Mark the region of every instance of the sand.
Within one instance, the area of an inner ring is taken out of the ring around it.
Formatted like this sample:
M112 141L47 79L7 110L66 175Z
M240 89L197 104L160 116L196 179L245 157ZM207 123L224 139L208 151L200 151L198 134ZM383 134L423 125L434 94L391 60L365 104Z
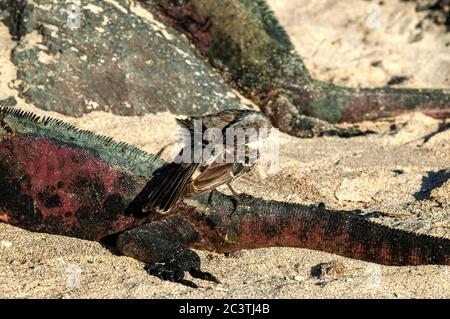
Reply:
M98 243L71 238L30 232L0 223L0 297L76 298L362 298L450 298L450 266L390 267L354 260L323 252L289 248L273 248L244 251L227 256L199 251L204 270L212 272L222 281L221 285L195 280L202 288L192 289L178 284L162 281L147 274L142 263L127 257L114 255ZM234 183L237 190L269 198L307 204L325 203L329 208L350 209L358 208L366 212L381 210L389 215L384 217L373 216L373 220L394 227L450 238L450 130L439 132L438 127L443 123L418 113L414 113L374 123L360 123L361 127L377 130L380 134L349 139L330 137L300 140L280 134L280 167L277 173L266 176L258 171ZM422 39L411 43L411 35L418 31L413 28L420 19L410 3L392 1L382 6L383 18L380 29L368 30L365 26L369 1L317 1L300 0L285 2L270 0L271 4L287 29L313 75L321 79L347 85L362 86L384 85L391 77L401 75L411 78L401 86L410 87L450 87L450 62L448 52L449 35L431 24L422 33ZM39 110L18 97L14 87L15 69L8 56L14 46L4 26L0 26L0 99L15 95L21 108L43 115L51 115L83 128L124 141L150 152L159 151L162 141L171 141L176 126L173 115L165 113L140 117L123 117L101 112L95 112L77 119ZM310 274L315 265L330 262L338 264L329 274L319 277ZM391 131L392 124L396 124L397 130ZM433 58L428 55L432 50Z

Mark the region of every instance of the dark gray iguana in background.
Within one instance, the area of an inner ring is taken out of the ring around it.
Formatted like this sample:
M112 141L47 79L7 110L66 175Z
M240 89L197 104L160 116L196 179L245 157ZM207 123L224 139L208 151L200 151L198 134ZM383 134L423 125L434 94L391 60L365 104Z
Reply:
M192 276L217 282L213 275L201 271L199 258L190 248L229 253L240 250L267 247L295 247L313 249L386 265L414 265L429 264L450 265L450 240L387 227L361 218L351 212L328 210L322 205L317 207L253 198L250 206L239 206L230 219L230 214L234 209L233 199L219 193L212 203L208 203L208 193L182 202L166 214L149 213L143 215L141 209L143 196L148 192L148 181L154 171L163 165L163 161L132 146L76 128L59 120L43 118L15 109L0 107L0 221L29 230L106 242L119 253L144 262L149 272L163 279L179 282L196 287L194 283L184 279L184 273L189 272Z
M354 129L337 128L334 123L372 120L414 110L420 110L433 117L444 118L450 115L450 90L404 89L385 88L367 89L347 88L313 79L289 39L264 0L155 0L137 1L139 7L129 6L126 0L97 1L82 0L80 28L69 28L67 24L69 1L32 1L0 0L0 8L6 10L3 20L18 41L11 58L18 68L19 92L28 101L41 108L75 116L94 110L104 110L123 115L139 115L166 110L176 114L197 115L233 108L240 108L242 104L230 88L234 88L258 105L276 127L294 136L307 137L329 134L351 136L364 133ZM31 47L24 42L32 31L39 33L42 42ZM189 42L195 44L196 50L192 49ZM204 55L211 65L202 59Z
M412 110L422 110L425 114L438 118L450 117L450 90L443 90L378 88L372 89L343 87L313 79L299 56L285 31L280 25L265 0L224 0L220 1L200 0L151 0L141 2L164 21L187 36L195 45L199 51L207 57L212 65L220 71L230 84L258 105L265 114L271 118L274 125L283 131L295 136L304 137L327 134L346 136L358 135L363 132L340 129L329 124L343 122L356 122L392 116Z

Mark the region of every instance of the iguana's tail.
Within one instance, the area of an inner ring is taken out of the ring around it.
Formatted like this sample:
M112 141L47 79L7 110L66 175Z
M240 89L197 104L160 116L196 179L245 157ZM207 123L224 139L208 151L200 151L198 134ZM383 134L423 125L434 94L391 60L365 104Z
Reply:
M225 205L219 203L219 209L213 213L208 215L205 221L197 219L195 222L200 230L201 236L194 247L225 252L231 252L243 249L249 249L267 247L293 247L313 249L371 262L388 265L414 265L429 264L450 265L450 239L430 236L387 227L364 219L355 212L334 211L312 206L305 206L257 199L250 207L238 209L230 218L227 210L221 211ZM206 225L212 225L220 231L205 231ZM227 201L223 198L218 201Z
M282 130L292 135L303 137L322 135L327 132L341 130L331 123L348 122L352 123L389 117L413 111L419 111L434 118L441 119L450 117L450 90L434 89L397 89L388 87L376 88L353 88L343 87L317 81L313 81L309 85L303 86L287 85L287 88L275 89L258 103L266 114L270 117L273 123Z

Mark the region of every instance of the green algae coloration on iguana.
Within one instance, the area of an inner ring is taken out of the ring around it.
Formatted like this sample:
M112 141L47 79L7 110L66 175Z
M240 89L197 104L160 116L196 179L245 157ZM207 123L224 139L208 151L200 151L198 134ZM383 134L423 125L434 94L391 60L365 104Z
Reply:
M259 106L264 113L270 117L275 125L285 132L295 136L304 137L333 133L343 136L352 135L352 132L340 130L330 124L342 122L356 122L394 116L404 112L419 110L435 118L445 118L450 116L450 89L397 89L388 87L380 88L347 88L313 79L302 60L296 53L294 47L285 31L280 25L265 0L225 0L221 1L199 0L153 0L141 2L148 10L155 13L164 21L186 35L207 58L214 67L220 70L229 83Z
M142 215L139 211L141 195L145 194L148 180L152 172L165 163L153 156L126 144L115 142L111 139L80 130L59 120L38 117L14 108L0 107L0 221L33 231L44 232L112 243L119 253L135 258L147 264L149 272L161 278L195 286L192 282L183 279L184 271L190 272L195 277L217 281L213 275L200 271L200 259L190 248L227 253L245 249L268 247L295 247L313 249L386 265L410 265L431 264L450 265L450 240L387 227L364 219L357 212L328 210L323 206L307 206L247 197L253 204L241 206L229 217L234 208L232 199L219 193L212 203L208 203L208 193L185 201L167 214L156 214Z

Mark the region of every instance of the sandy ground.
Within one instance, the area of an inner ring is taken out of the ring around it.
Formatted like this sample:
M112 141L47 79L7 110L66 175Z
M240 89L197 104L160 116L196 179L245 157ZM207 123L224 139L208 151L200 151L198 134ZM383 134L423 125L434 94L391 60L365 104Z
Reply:
M343 85L375 87L385 85L393 76L404 76L409 79L398 86L409 87L425 87L448 88L450 84L450 32L445 33L445 28L423 19L425 12L416 13L414 2L401 2L397 0L385 1L368 1L358 0L344 1L322 0L268 0L271 6L293 40L297 50L302 57L313 76L319 79Z
M387 267L305 249L275 248L244 251L229 256L199 251L204 269L213 273L223 281L221 285L198 281L203 287L196 290L177 284L162 281L145 273L142 263L127 257L115 256L98 243L58 236L28 232L5 224L0 224L0 297L116 298L288 298L407 298L416 297L450 298L450 268L445 266ZM267 177L259 171L235 183L236 189L261 196L306 204L324 202L330 207L344 209L359 208L366 212L378 210L389 213L388 217L372 217L375 221L399 228L450 238L450 130L439 132L439 125L446 124L416 113L374 123L361 123L362 127L376 129L381 134L350 139L324 138L301 140L284 135L280 136L280 171ZM279 1L271 0L274 9L293 37L297 47L315 77L348 85L375 86L385 84L392 76L401 75L411 77L403 86L449 87L450 61L444 47L450 41L448 34L442 34L433 26L422 32L422 39L410 42L409 38L419 18L409 3L393 2L382 6L384 20L380 29L367 31L365 27L368 1L294 1L285 6ZM76 119L42 111L18 98L20 107L41 114L54 116L81 127L125 141L150 152L158 152L162 140L170 140L176 126L172 115L166 113L141 117L123 117L97 112ZM14 87L15 70L8 57L13 45L4 27L0 25L0 99L17 93ZM311 276L311 269L319 263L337 262L339 270L322 277ZM331 57L329 49L338 41L339 45ZM432 49L435 53L432 60L428 54ZM374 67L370 64L378 60L382 62ZM389 130L396 123L397 130Z

